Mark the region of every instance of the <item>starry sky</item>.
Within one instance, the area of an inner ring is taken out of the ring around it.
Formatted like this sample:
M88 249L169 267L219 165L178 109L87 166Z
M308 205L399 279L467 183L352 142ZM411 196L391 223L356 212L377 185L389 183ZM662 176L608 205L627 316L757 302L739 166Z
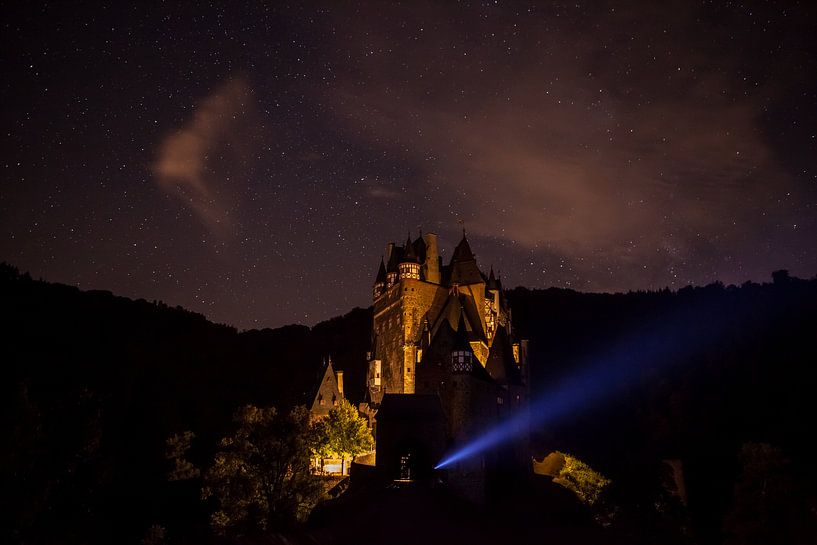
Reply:
M449 257L464 225L481 267L501 270L504 286L567 287L584 291L616 291L764 280L777 268L808 279L817 273L817 15L813 2L750 3L716 2L584 2L528 4L512 2L240 3L2 3L0 259L43 279L186 307L242 329L314 323L370 303L371 285L386 243L423 231L438 233Z

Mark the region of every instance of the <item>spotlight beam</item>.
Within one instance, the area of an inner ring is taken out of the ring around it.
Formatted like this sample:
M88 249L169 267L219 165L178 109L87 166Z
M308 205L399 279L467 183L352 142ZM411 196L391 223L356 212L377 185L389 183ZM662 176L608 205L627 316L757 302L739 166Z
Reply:
M661 367L668 367L681 360L688 360L704 348L717 341L718 336L713 329L695 328L696 344L683 343L692 331L684 327L694 317L706 316L707 309L694 305L672 320L664 320L661 325L653 325L616 343L611 349L596 355L578 373L565 378L537 399L530 403L527 408L501 421L472 440L451 452L436 465L434 469L441 469L489 450L529 431L532 426L541 426L558 420L581 408L585 409L599 405L619 395L640 378L643 372ZM688 353L683 359L677 351L684 346Z

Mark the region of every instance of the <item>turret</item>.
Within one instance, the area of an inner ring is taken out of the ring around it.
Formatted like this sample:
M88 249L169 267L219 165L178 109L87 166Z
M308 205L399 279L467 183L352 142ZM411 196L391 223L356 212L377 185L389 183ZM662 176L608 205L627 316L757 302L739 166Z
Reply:
M376 300L381 296L384 291L386 287L386 281L387 281L385 264L381 256L381 262L377 274L373 289L373 298Z
M425 259L422 270L425 281L436 284L441 284L440 259L438 245L438 239L437 234L429 233L422 236L426 246Z
M398 266L399 262L397 253L398 253L394 243L389 243L387 247L386 281L386 287L388 288L397 283L398 273Z
M406 279L420 279L420 265L413 247L410 235L409 235L406 241L404 248L403 256L399 264L399 275L401 280Z
M486 286L486 290L493 292L498 292L500 288L499 289L499 284L494 274L493 269L491 265L489 276Z
M451 259L450 268L451 269L449 282L453 285L466 285L482 283L484 282L483 278L477 266L475 257L470 247L464 229L463 236L460 242L455 249Z

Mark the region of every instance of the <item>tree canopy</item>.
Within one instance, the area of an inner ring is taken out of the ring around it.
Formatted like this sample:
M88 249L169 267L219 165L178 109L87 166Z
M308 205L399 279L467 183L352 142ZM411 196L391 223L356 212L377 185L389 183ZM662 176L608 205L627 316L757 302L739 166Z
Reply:
M356 456L372 449L374 442L365 418L361 417L358 412L347 399L342 399L339 404L330 411L327 417L313 423L312 438L312 451L314 455L324 458L331 457L337 457L343 460L352 459Z
M211 518L211 525L219 532L249 533L284 527L296 521L303 520L320 497L322 486L310 472L309 427L309 412L301 405L286 414L281 414L274 407L262 408L247 404L234 414L235 431L221 440L212 466L204 475L203 499L214 497L219 505Z

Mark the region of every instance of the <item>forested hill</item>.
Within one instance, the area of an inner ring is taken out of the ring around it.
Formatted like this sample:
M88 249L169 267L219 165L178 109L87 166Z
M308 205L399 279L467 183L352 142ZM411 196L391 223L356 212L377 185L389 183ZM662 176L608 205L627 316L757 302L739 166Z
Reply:
M657 495L656 487L667 479L664 459L682 460L691 521L701 542L718 543L733 528L774 528L774 543L795 543L807 523L816 531L813 507L817 502L817 451L813 437L817 422L814 400L817 389L817 279L801 280L777 270L771 283L725 286L719 283L673 291L591 294L559 289L533 290L518 288L507 293L519 337L531 339L532 394L542 412L559 411L559 419L544 414L535 430L533 445L542 453L557 449L572 452L613 478L623 503L637 504ZM574 385L566 402L560 395L565 384ZM550 405L550 399L560 399L560 404Z
M171 434L191 429L197 436L190 458L207 464L235 409L243 404L286 406L310 400L327 354L346 373L345 388L352 401L362 400L365 380L365 353L370 343L371 309L359 309L310 328L298 325L240 333L231 327L210 323L202 316L176 307L34 280L7 265L0 267L0 325L5 336L0 354L8 377L1 382L7 438L0 463L5 489L10 542L137 543L152 523L174 528L179 520L206 528L207 512L190 497L180 500L167 490L164 441ZM599 375L574 396L577 402L557 418L536 427L534 446L541 451L560 449L577 454L613 478L622 487L622 502L644 503L654 491L661 458L684 459L693 522L715 540L734 504L733 491L741 475L738 454L745 443L764 443L782 449L800 487L787 492L789 497L812 493L815 480L810 435L815 427L812 397L817 387L817 280L799 280L779 272L772 283L616 294L589 294L560 289L534 290L519 288L507 292L518 337L530 339L532 398L545 399L566 377ZM602 369L627 369L618 375Z
M174 508L165 497L164 477L168 468L164 455L166 437L190 429L198 435L191 455L200 463L208 462L219 437L223 436L237 407L247 404L283 407L310 402L330 354L337 369L346 370L345 385L350 399L359 400L363 394L366 351L370 340L371 311L360 308L311 328L297 325L238 333L234 328L209 322L203 316L158 302L135 301L102 291L81 291L74 287L34 280L6 264L0 267L0 323L4 339L0 354L6 378L1 382L4 424L8 439L0 457L4 482L14 485L4 491L9 522L2 531L12 531L15 543L33 535L45 542L113 542L127 542L126 536L142 536L148 524L166 519ZM54 532L52 540L41 533Z

